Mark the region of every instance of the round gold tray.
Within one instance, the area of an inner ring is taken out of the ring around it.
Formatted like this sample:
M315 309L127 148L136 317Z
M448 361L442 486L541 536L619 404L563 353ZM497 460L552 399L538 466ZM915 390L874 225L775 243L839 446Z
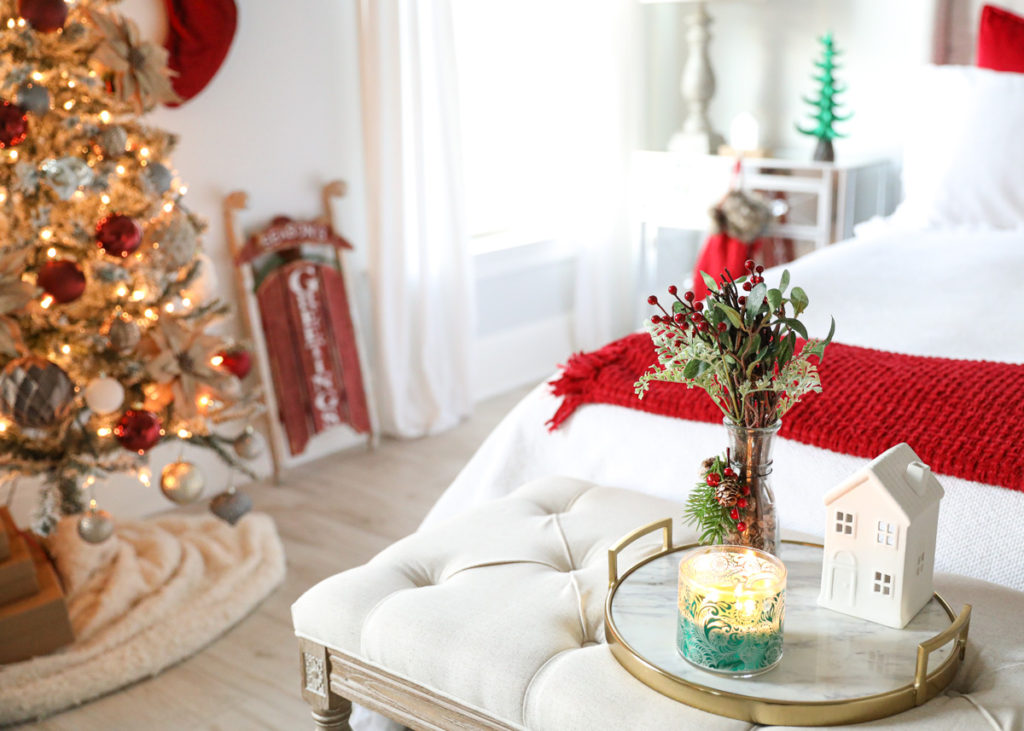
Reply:
M781 556L788 569L783 659L777 668L756 678L736 679L703 672L683 660L676 648L678 554L697 545L672 546L672 519L665 519L632 532L609 550L609 590L605 607L607 641L616 659L636 678L670 698L712 713L766 725L814 726L856 723L887 717L927 702L950 683L963 661L971 613L969 604L957 616L937 593L905 629L894 629L816 606L820 583L822 546L784 540ZM659 530L663 531L663 549L618 575L618 555L637 539Z

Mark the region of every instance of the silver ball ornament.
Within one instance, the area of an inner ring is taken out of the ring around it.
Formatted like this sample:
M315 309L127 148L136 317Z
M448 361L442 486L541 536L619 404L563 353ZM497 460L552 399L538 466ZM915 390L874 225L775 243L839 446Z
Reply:
M108 337L114 351L121 353L127 353L133 351L141 340L141 333L139 327L135 322L126 320L120 318L116 318L112 321L108 333Z
M57 365L47 360L32 356L14 359L0 373L0 413L22 428L44 429L54 426L65 419L71 412L74 396L74 385L66 373Z
M99 377L89 382L84 391L85 404L95 413L100 414L107 414L117 411L124 404L125 390L118 380L108 377Z
M24 109L35 114L41 114L48 111L50 107L50 94L48 90L45 86L27 83L20 86L17 93L17 104Z
M83 540L89 543L96 544L101 543L110 537L114 529L114 523L109 513L103 509L89 508L79 519L77 526L78 533Z
M165 497L174 502L181 505L192 503L199 498L203 490L205 481L201 472L194 464L179 460L165 466L161 473L160 488Z
M173 178L173 173L169 168L161 163L150 163L146 168L146 177L153 188L158 194L162 194L166 192L170 189Z
M210 509L213 514L232 525L236 524L252 507L252 502L250 497L244 493L238 491L232 487L216 496L210 501Z
M262 452L255 429L251 426L247 426L235 439L232 444L234 450L239 457L246 460L253 460L260 456Z

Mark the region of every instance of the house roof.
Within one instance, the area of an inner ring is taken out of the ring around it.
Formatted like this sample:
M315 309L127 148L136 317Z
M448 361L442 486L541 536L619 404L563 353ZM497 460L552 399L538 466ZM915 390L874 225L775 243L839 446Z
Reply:
M867 483L885 491L908 520L915 516L944 496L944 490L930 469L905 442L891 448L870 462L824 496L824 505L829 505L847 493Z

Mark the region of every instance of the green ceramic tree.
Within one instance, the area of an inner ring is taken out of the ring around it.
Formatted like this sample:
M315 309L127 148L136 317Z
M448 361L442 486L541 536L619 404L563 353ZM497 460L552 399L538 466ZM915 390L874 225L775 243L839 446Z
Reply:
M797 130L803 134L817 138L818 142L814 155L814 160L827 161L834 161L834 152L832 140L847 136L836 131L833 124L849 119L852 114L839 115L836 111L838 104L835 98L847 88L837 86L834 76L834 71L839 68L833 60L841 53L835 48L831 32L818 39L822 45L822 60L813 62L820 72L811 77L820 84L817 99L802 97L813 109L810 115L812 125L806 128L797 124Z

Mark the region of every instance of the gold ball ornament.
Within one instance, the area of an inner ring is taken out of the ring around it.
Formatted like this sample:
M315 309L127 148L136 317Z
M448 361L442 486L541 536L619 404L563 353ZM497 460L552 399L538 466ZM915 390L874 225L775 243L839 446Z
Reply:
M247 426L235 439L232 444L234 450L239 457L246 460L253 460L260 456L262 451L260 447L259 440L255 430L252 426Z
M165 465L161 473L160 488L165 497L179 505L183 505L191 503L198 499L202 493L205 481L201 472L194 464L181 460Z
M145 398L144 405L144 409L157 413L162 411L174 400L174 393L171 384L167 383L152 382L144 385L142 389Z
M114 529L114 523L109 512L91 507L78 519L77 530L81 538L88 543L95 544L101 543L109 538Z

